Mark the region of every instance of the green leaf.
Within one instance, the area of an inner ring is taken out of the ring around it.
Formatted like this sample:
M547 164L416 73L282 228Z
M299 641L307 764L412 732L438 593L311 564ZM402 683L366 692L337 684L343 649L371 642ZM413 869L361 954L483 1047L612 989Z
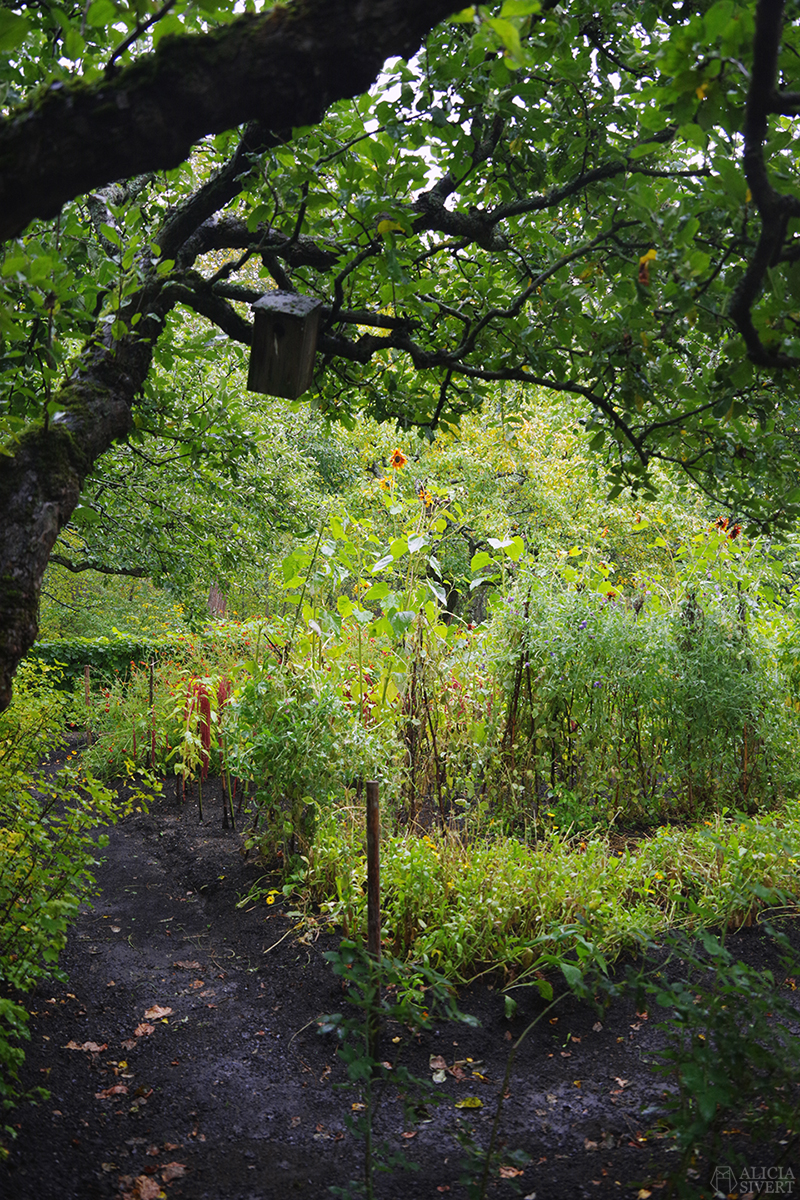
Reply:
M87 12L86 17L86 21L88 25L96 28L105 26L116 20L119 14L115 5L111 0L94 0Z
M9 52L15 50L24 40L30 29L30 24L28 20L3 8L0 12L0 52Z
M583 975L580 969L575 965L561 960L559 964L566 981L569 987L574 990L581 986L583 979Z
M395 560L395 556L390 553L380 558L371 568L371 573L375 574L384 569L388 566L393 564Z
M385 582L381 581L372 585L362 596L362 601L381 600L388 596L390 590L389 585ZM387 556L387 564L393 562L392 556Z
M500 14L501 18L519 17L531 14L535 14L541 12L541 0L504 0Z

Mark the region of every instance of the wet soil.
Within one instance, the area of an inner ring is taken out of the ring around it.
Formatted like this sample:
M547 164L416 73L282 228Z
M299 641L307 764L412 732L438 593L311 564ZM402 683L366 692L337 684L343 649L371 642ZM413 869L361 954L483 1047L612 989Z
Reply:
M241 836L221 828L219 795L206 795L206 824L198 824L197 804L178 805L171 783L165 797L111 829L93 906L84 905L61 962L69 982L44 987L26 1000L33 1011L23 1085L49 1089L49 1100L19 1106L9 1117L18 1135L0 1172L0 1195L9 1200L156 1200L284 1200L293 1196L323 1197L361 1175L363 1147L345 1124L359 1095L337 1086L347 1079L332 1035L319 1035L317 1017L341 1010L347 999L323 954L338 943L328 931L304 932L277 902L236 905L265 870L243 857ZM501 1115L499 1162L493 1167L487 1195L559 1200L574 1197L664 1196L678 1157L673 1140L657 1128L665 1083L650 1067L663 1036L656 1027L664 1012L638 1013L632 999L619 1000L602 1016L570 999L536 1026L518 1053ZM512 1040L543 1007L535 992L518 991L519 1011L507 1021L500 989L485 979L459 991L460 1007L480 1020L479 1028L443 1022L421 1035L399 1026L382 1032L385 1059L430 1080L430 1056L445 1058L449 1071L435 1090L442 1102L419 1109L413 1122L404 1117L401 1101L388 1090L377 1117L376 1135L418 1170L412 1174L398 1167L376 1178L376 1195L384 1200L438 1197L466 1200L464 1152L455 1135L467 1131L478 1145L486 1145ZM769 936L755 928L742 930L728 943L745 962L777 966ZM705 1184L715 1165L700 1159L691 1167L699 1195L713 1195ZM773 1165L782 1151L777 1145L753 1150L752 1164ZM530 1157L521 1169L510 1156L518 1148ZM469 1096L481 1101L481 1107L455 1107Z

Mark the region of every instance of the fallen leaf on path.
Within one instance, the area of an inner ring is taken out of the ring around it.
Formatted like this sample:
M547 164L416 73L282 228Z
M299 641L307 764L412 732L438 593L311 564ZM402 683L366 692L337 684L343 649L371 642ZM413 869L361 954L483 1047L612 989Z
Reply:
M102 1099L108 1098L115 1095L128 1094L128 1088L126 1085L118 1084L96 1093L95 1094L95 1098Z
M405 1139L411 1139L417 1136L416 1131L405 1132L401 1133L401 1137Z
M585 1136L584 1147L585 1151L596 1151L598 1148L598 1143L592 1140Z
M448 1192L450 1191L450 1185L439 1185L436 1190L441 1193Z
M455 1103L455 1107L461 1109L470 1109L483 1107L483 1102L477 1097L465 1097L465 1098Z
M205 985L205 981L201 979L196 979L191 982L190 987L193 989L203 988ZM170 1012L173 1010L165 1010ZM151 1015L150 1013L145 1015Z
M619 1077L614 1077L615 1081L623 1089L628 1085L630 1081L626 1079Z
M136 1038L138 1038L151 1035L154 1031L154 1026L145 1022L141 1022L136 1028L134 1032Z
M176 1149L180 1148L180 1144L165 1142L163 1148L165 1152L171 1152Z
M63 1048L72 1050L76 1050L95 1053L101 1052L107 1049L107 1043L99 1044L95 1042L89 1041L82 1044L78 1044L74 1040L70 1040Z
M444 1070L435 1070L432 1075L432 1083L442 1083L446 1082L447 1076L447 1072Z
M127 1051L129 1051L134 1048L137 1044L136 1038L130 1038L122 1041L120 1046Z
M508 1165L502 1165L499 1169L499 1174L501 1178L514 1178L523 1175L523 1169L518 1168Z
M170 1007L166 1007L158 1005L154 1005L145 1011L144 1016L146 1020L156 1019L166 1017L173 1013L173 1009Z
M102 1162L101 1167L102 1171L106 1173L112 1173L119 1169L117 1164L113 1162Z
M571 1052L567 1051L560 1051L561 1057L571 1057Z
M647 1200L653 1193L647 1189L641 1188L637 1194L637 1200Z
M133 1188L130 1193L124 1193L125 1200L157 1200L161 1193L161 1186L156 1180L145 1175L140 1175L135 1179Z
M201 964L196 961L181 960L173 963L173 967L178 968L197 971L201 970Z
M161 1173L161 1178L164 1183L168 1183L176 1179L183 1177L186 1173L187 1168L184 1163L172 1162L165 1165Z
M603 1027L602 1023L598 1020L592 1027L594 1032L598 1032L602 1031Z
M447 1070L447 1063L445 1058L440 1055L431 1055L429 1058L429 1068L432 1070Z
M147 1156L156 1157L160 1154L160 1147L156 1144L151 1144L146 1150L145 1152Z

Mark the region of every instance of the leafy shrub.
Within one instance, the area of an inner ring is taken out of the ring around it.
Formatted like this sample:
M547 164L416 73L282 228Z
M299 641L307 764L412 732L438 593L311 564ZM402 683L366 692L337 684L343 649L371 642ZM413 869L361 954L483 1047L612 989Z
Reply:
M709 1164L723 1160L737 1166L747 1165L735 1143L722 1137L725 1126L742 1124L749 1138L774 1148L794 1130L800 1100L799 1039L797 1033L797 1008L774 975L739 962L720 941L705 931L696 943L673 931L662 943L679 962L680 974L676 979L672 963L639 984L670 1017L658 1025L666 1044L657 1054L653 1067L669 1081L667 1125L676 1138L681 1161L673 1174L671 1195L694 1196L698 1193L686 1179L686 1170L701 1150ZM784 945L782 973L797 972L798 963Z
M92 778L65 764L55 775L33 770L37 757L58 745L69 700L49 684L49 668L27 663L18 672L13 705L0 716L0 1107L8 1109L18 1094L18 1072L24 1056L19 1041L27 1036L27 1013L16 995L34 988L41 979L58 974L57 961L66 939L67 928L92 885L97 849L105 840L95 832L97 824L115 819L111 796Z
M325 805L333 793L344 788L347 767L342 753L348 722L346 707L324 674L248 663L251 674L235 691L230 701L227 729L228 759L231 771L240 778L255 780L255 800L263 825L257 840L264 852L283 854L286 865L292 855L306 851L313 841L317 810Z
M797 742L797 716L788 703L789 683L772 654L768 635L755 623L747 623L736 596L689 592L682 604L669 607L646 605L639 611L617 600L538 584L508 610L497 639L512 647L500 665L505 694L506 722L500 749L506 775L507 806L518 821L525 811L545 817L554 800L568 792L581 808L585 825L587 804L594 807L595 819L657 822L672 817L697 816L726 804L752 806L777 800L777 778L790 783L797 778L791 746Z

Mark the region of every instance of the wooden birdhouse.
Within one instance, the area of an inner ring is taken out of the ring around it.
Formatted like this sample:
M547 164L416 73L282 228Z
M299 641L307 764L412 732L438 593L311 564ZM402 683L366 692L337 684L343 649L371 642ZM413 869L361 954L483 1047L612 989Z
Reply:
M312 380L321 301L297 294L283 291L274 291L266 294L252 305L254 313L254 329L247 385L249 391L295 400L308 389Z

